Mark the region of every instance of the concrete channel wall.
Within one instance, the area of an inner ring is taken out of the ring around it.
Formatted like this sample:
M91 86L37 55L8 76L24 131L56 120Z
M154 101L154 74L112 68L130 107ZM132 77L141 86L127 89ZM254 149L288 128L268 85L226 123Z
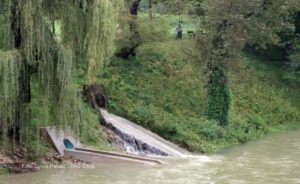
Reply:
M61 130L63 129L58 130L54 127L45 127L40 129L43 136L47 138L48 140L58 152L60 155L72 157L76 159L92 163L96 163L121 164L128 164L149 165L153 165L162 164L162 162L158 160L145 157L135 156L131 155L112 152L108 152L104 151L87 149L83 148L81 144L78 139L75 139L70 129L66 130ZM74 149L67 149L64 144L64 140L67 140L74 145Z
M58 129L55 127L42 127L40 129L42 136L44 136L52 145L61 156L64 156L64 151L65 147L64 142L65 139L69 140L74 146L75 147L82 147L81 143L80 143L79 139L76 139L73 133L70 128L64 129Z
M92 163L103 163L108 164L106 163L115 164L130 164L147 165L151 165L164 164L161 161L144 157L133 156L125 154L116 153L110 152L105 152L96 150L82 149L78 148L74 150L70 150L66 149L64 150L65 154L65 156L69 156L74 157L83 161L89 162Z

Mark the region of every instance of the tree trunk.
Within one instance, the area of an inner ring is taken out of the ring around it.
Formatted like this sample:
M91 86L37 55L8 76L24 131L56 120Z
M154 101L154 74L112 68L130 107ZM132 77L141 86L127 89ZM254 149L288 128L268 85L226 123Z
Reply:
M13 127L13 132L12 136L14 137L17 142L21 142L21 136L22 125L30 123L31 119L31 106L30 108L31 100L31 79L30 66L25 59L24 61L23 59L21 69L21 74L19 78L19 87L18 104L17 102L15 121Z
M31 87L30 82L31 76L30 66L28 62L27 62L25 58L22 62L22 63L19 80L19 93L17 99L16 113L14 121L9 131L10 136L16 140L18 142L20 142L21 136L21 129L22 123L28 123L28 121L30 121L31 112L30 108L31 96ZM17 49L21 49L22 42L21 27L20 22L21 13L18 9L18 1L14 1L13 7L12 10L12 19L13 19L11 27L14 33L14 48Z
M300 11L298 12L297 12L295 20L295 30L297 34L300 34Z
M141 0L137 0L133 1L130 7L130 12L132 19L129 23L130 31L132 34L130 38L129 39L131 43L131 47L125 47L120 50L119 53L116 54L117 57L122 57L120 58L128 59L129 56L134 56L136 55L135 51L138 46L139 46L140 42L140 35L136 28L137 28L136 21L137 16L138 14L138 10L139 4Z
M56 33L55 24L55 20L52 20L52 31L55 36Z
M153 8L152 10L153 7L152 0L149 0L149 4L148 8L149 14L149 18L152 19L153 17Z
M138 10L139 4L141 0L136 0L132 2L130 9L130 14L133 16L137 16L138 12Z

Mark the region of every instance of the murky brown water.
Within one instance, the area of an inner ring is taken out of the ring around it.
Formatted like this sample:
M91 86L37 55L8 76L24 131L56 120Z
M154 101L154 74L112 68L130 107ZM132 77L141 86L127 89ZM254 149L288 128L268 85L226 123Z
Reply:
M10 176L0 177L0 184L95 184L300 184L300 131L296 131L284 135L272 136L262 140L235 147L228 150L222 154L214 156L196 156L184 159L172 160L173 159L165 160L166 164L159 166L151 167L107 165L97 166L93 169L46 169L39 173L16 176Z

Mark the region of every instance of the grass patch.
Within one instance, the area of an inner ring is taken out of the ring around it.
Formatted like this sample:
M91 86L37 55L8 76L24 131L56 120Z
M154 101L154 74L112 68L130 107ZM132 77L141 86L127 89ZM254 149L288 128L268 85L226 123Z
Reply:
M153 19L150 19L148 14L146 13L141 13L141 11L138 15L138 30L141 36L142 41L145 42L159 42L175 40L176 36L176 27L178 26L179 22L179 17L175 15L167 15L169 14L163 15L155 14ZM200 21L196 18L192 18L188 15L183 15L182 18L181 23L180 23L183 29L183 39L188 39L190 38L187 33L187 31L192 31L196 32Z
M268 65L252 55L244 54L240 61L232 61L229 65L229 77L232 102L229 115L229 126L223 129L216 125L216 122L207 120L205 113L207 96L205 86L207 80L205 75L206 67L206 61L196 58L201 58L191 40L172 41L145 43L137 49L137 57L129 60L114 59L104 72L104 82L108 89L110 101L109 110L127 118L190 150L196 152L204 152L209 153L216 152L230 145L239 144L262 137L266 134L300 127L300 101L299 86L285 81L277 68L272 65Z
M9 175L9 170L5 168L0 167L0 176L5 176Z

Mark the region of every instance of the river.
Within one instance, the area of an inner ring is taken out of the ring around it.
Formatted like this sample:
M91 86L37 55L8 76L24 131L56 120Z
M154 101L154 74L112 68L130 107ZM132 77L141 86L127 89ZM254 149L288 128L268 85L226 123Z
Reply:
M296 131L281 135L272 136L240 146L233 147L217 155L203 156L194 156L183 159L163 159L165 164L153 167L145 166L111 165L102 165L88 166L91 168L53 169L45 169L38 173L13 176L0 176L0 184L300 184L300 131Z

